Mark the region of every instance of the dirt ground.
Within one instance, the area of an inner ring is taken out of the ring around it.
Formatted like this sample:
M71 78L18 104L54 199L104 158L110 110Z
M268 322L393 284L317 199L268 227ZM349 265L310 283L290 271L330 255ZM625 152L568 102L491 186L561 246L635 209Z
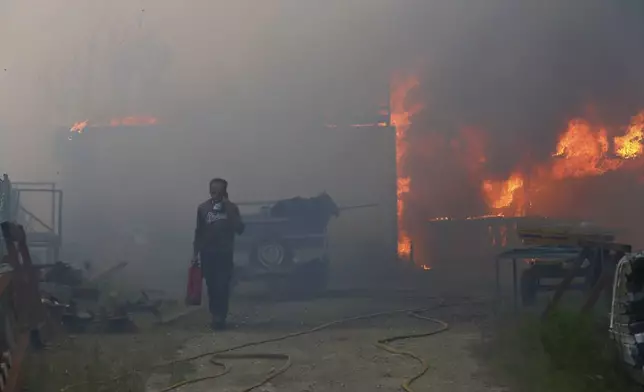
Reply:
M443 320L451 325L448 331L437 335L391 343L395 347L413 352L426 360L431 367L428 373L412 385L415 391L448 391L453 392L504 391L472 354L472 348L483 339L479 328L489 317L488 305L480 300L442 295L441 299L429 295L388 289L353 290L333 290L319 298L299 301L275 300L260 294L237 294L232 304L231 329L216 334L207 329L208 315L203 308L176 322L176 327L194 335L176 353L176 358L184 358L248 342L272 338L347 317L403 309L431 308L423 315ZM377 347L375 342L386 337L426 332L439 328L435 323L410 317L405 313L343 323L314 333L238 351L240 353L281 353L290 355L293 363L290 369L256 390L265 392L400 391L402 383L421 368L413 359L391 354ZM248 360L225 360L232 370L223 377L182 387L177 390L188 392L214 391L229 392L239 391L261 380L270 372L281 367L284 361ZM180 380L197 378L219 373L221 369L209 363L209 356L180 366L175 366L172 372L154 374L147 381L146 388L147 392L157 392Z

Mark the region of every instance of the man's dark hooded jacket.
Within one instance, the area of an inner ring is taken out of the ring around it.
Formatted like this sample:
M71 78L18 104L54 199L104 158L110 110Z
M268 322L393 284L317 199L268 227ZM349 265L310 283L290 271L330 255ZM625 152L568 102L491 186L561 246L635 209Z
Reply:
M194 243L193 243L195 254L199 253L204 250L226 253L234 251L235 234L239 235L243 233L244 227L238 206L226 199L217 202L210 199L198 206Z

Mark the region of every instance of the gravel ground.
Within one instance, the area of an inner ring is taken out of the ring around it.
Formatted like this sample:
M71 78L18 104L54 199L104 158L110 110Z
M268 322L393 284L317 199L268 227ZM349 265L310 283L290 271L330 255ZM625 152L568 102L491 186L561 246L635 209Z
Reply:
M412 385L415 391L431 390L457 392L497 391L506 390L490 383L490 378L471 353L471 348L481 341L480 325L487 320L488 311L484 303L464 298L437 299L398 291L332 291L322 298L306 301L276 301L260 296L237 296L232 305L232 329L218 334L207 330L207 313L201 309L177 323L177 327L195 334L177 353L178 359L247 342L266 339L309 328L334 320L357 315L394 310L426 307L433 308L424 315L443 320L450 324L450 330L437 335L394 343L396 347L411 351L425 359L431 366L429 372ZM403 314L350 322L310 334L239 351L239 353L267 352L289 354L294 364L289 370L257 390L266 392L399 391L404 380L415 374L421 368L413 359L393 355L376 347L376 341L385 337L426 332L439 327L431 322L415 319ZM262 379L268 373L283 365L278 361L254 360L227 360L232 372L220 378L186 386L178 389L187 392L216 391L227 392L238 391ZM155 374L147 381L147 392L157 392L169 385L171 379L190 379L216 373L221 370L209 363L207 357L181 367L181 374Z

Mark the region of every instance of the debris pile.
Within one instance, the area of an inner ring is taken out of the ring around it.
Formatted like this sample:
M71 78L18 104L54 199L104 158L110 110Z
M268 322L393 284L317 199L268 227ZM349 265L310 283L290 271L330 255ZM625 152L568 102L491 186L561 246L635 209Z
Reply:
M121 262L102 273L91 278L86 278L86 272L89 268L89 264L85 264L85 271L73 267L69 264L60 261L51 265L37 266L45 272L41 274L40 289L43 303L56 318L60 320L64 327L70 331L77 332L96 330L103 332L122 332L135 330L136 327L130 316L134 313L145 313L150 314L160 320L161 316L160 309L163 300L151 300L149 296L145 291L141 291L137 299L123 299L119 292L109 290L109 279L128 264Z
M271 217L280 218L287 218L295 225L303 230L303 232L324 232L331 217L339 215L339 208L329 194L323 193L315 197L307 198L297 197L278 201L271 207L270 212Z

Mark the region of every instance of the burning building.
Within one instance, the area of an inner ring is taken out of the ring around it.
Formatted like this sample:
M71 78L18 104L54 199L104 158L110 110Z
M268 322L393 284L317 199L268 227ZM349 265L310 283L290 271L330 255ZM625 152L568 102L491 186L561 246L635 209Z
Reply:
M451 125L448 130L431 128L434 123L427 118L435 114L415 92L421 85L419 77L393 77L391 92L392 124L396 127L398 176L398 220L400 231L399 255L409 258L413 244L414 263L426 268L458 257L444 249L458 243L470 252L470 259L482 249L512 246L511 233L518 218L545 217L558 219L589 220L618 229L622 240L637 244L639 224L635 215L641 212L639 200L644 194L641 172L644 161L644 111L634 113L617 124L603 122L595 116L570 118L561 125L556 142L550 147L551 155L546 159L536 158L528 146L524 148L523 158L499 172L493 154L494 133L476 126Z

